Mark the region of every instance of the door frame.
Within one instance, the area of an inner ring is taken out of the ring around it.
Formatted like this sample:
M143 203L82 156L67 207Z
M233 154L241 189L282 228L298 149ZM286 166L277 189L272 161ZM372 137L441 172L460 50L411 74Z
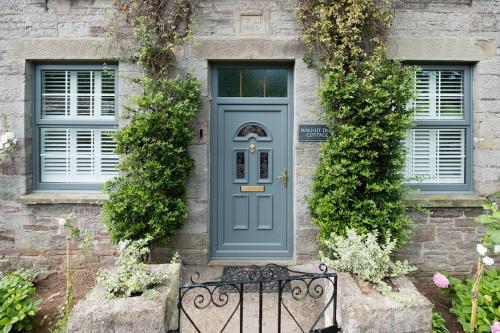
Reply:
M257 61L253 62L241 61L223 62L209 62L209 70L210 118L209 173L210 177L209 184L209 259L256 259L260 260L273 259L291 259L294 255L294 237L295 233L293 217L294 170L293 165L294 102L293 90L294 84L294 77L293 73L294 63L290 61L282 62ZM263 256L230 255L217 255L216 251L217 241L218 213L218 190L219 182L217 176L217 172L219 163L218 140L218 105L225 105L223 104L254 105L286 105L288 114L288 134L287 151L288 155L287 168L289 176L286 198L287 250L286 254ZM217 73L219 68L242 67L251 68L282 68L288 70L288 76L287 97L218 97L218 78Z

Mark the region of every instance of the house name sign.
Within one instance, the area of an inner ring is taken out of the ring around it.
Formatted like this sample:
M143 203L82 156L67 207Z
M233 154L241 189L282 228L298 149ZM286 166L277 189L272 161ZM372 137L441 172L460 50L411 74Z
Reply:
M308 142L325 141L331 135L330 130L326 125L299 125L298 140L301 142Z

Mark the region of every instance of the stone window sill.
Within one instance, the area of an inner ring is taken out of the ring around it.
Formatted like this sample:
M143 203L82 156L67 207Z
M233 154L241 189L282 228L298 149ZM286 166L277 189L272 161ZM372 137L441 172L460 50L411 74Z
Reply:
M410 197L409 202L413 205L418 205L424 208L476 208L481 207L489 201L486 198L478 195L472 194L414 194Z
M27 205L50 204L87 204L100 205L104 202L109 198L107 194L96 192L79 193L65 192L34 192L22 196L18 198L18 201L22 203Z

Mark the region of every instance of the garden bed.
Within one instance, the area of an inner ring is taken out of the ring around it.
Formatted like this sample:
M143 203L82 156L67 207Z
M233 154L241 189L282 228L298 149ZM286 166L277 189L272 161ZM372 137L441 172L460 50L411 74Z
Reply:
M446 326L450 332L455 333L462 333L464 332L461 325L457 320L456 316L448 311L451 306L451 302L449 298L441 294L441 290L432 284L420 282L415 282L415 287L434 304L434 311L438 312L442 315L446 322Z
M34 285L37 289L37 299L41 298L43 301L40 305L40 310L33 319L34 325L33 332L42 333L46 333L53 332L55 323L57 322L61 314L61 308L65 300L66 284L66 278L64 274L60 272L54 272L36 280ZM80 270L75 273L78 282L73 285L73 304L76 304L87 295L87 293L95 286L95 281L91 270Z

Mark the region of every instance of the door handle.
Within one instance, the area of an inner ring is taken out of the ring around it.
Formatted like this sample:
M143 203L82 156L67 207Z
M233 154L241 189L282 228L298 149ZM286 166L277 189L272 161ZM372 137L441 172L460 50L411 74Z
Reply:
M280 176L276 177L276 179L278 179L282 181L285 187L286 188L288 184L288 173L287 169L284 169L283 172L284 173Z

